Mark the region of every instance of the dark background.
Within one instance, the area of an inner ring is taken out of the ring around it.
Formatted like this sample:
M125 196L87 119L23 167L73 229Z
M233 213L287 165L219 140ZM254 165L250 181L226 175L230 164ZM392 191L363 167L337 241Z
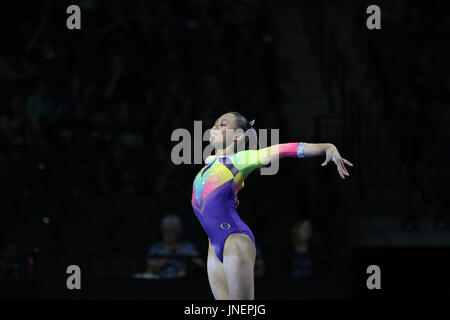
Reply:
M366 29L368 1L115 1L88 0L82 1L24 1L2 2L0 14L0 243L3 254L13 246L15 264L1 279L5 297L74 297L65 292L65 267L78 263L92 289L79 294L85 298L171 298L174 291L182 298L211 298L205 271L174 280L136 280L133 275L144 271L148 245L160 240L159 222L166 213L177 213L183 221L183 238L195 244L205 259L208 241L190 206L193 179L201 165L173 165L170 158L172 130L184 127L193 133L194 120L202 120L206 130L220 114L235 110L256 121L255 128L280 128L280 142L330 142L337 146L342 156L354 164L347 179L340 179L333 163L321 168L324 158L282 159L277 176L251 175L239 195L239 214L252 229L266 265L266 274L256 280L256 298L345 298L351 296L353 248L368 246L402 247L415 246L436 247L450 245L448 226L449 130L449 4L445 1L377 1L382 13L381 30ZM301 216L311 219L321 250L314 263L318 271L312 279L289 280L292 255L291 227ZM66 7L71 4L81 5L81 30L66 29ZM39 102L43 109L32 108Z

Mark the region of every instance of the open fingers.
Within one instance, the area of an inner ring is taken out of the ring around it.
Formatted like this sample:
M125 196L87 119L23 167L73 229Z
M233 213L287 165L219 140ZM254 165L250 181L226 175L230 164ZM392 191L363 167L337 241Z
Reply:
M349 162L349 161L343 158L339 157L333 157L329 160L332 160L336 165L338 172L342 179L345 179L345 176L349 176L349 174L345 166L345 164L352 166L354 165Z
M337 159L334 161L336 164L338 172L342 179L345 179L345 176L344 171L341 165L339 160Z
M343 158L342 157L343 162L348 165L352 166L354 165L347 160Z
M349 174L345 167L345 165L343 159L340 159L340 163L344 173L348 176L349 176Z
M345 176L341 168L339 167L338 166L338 171L340 176L341 176L342 179L345 179Z
M338 171L342 179L345 179L345 173L341 166L338 166Z
M341 158L337 158L339 159L334 159L338 170L338 172L342 179L345 179L345 175L349 176L349 174L345 168L345 166Z

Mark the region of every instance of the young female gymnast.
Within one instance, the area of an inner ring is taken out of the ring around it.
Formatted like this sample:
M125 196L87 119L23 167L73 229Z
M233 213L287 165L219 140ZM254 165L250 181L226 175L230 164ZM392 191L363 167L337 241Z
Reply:
M344 165L353 166L350 162L342 158L334 145L329 143L316 144L301 142L279 144L258 150L245 150L236 152L238 144L243 142L250 137L243 133L253 128L246 118L237 112L229 112L217 119L211 130L210 141L216 151L215 155L205 158L205 165L195 178L193 185L192 204L195 214L209 238L209 246L207 262L207 271L210 285L215 299L221 300L254 299L254 278L253 274L255 259L255 240L251 230L240 218L236 210L238 202L237 197L238 191L243 188L245 179L251 172L283 157L296 157L301 158L325 155L326 159L321 166L325 166L330 160L336 163L338 172L342 179L349 175Z

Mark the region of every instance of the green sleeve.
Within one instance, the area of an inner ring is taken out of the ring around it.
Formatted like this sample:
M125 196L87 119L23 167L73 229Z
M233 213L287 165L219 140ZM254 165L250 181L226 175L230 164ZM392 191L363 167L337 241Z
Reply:
M258 150L247 150L236 153L231 158L234 166L240 171L244 178L245 178L252 172L257 169L262 167L270 162L270 147Z

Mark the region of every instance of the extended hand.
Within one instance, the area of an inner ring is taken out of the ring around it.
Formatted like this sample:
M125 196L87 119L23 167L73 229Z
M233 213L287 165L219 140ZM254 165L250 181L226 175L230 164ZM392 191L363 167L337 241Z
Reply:
M345 179L345 175L350 176L345 167L345 163L346 164L350 166L354 166L349 161L341 157L336 147L332 146L326 150L326 159L324 163L322 163L322 166L326 166L331 159L335 164L336 164L338 172L342 179Z

